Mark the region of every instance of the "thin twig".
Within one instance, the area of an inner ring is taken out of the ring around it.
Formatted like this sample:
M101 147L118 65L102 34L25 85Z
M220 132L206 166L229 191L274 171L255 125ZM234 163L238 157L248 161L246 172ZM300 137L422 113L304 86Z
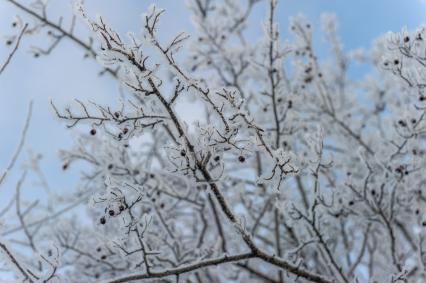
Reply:
M28 26L28 24L26 23L21 31L22 32L20 32L15 45L12 51L9 55L6 60L0 68L0 76L2 73L6 68L10 62L12 58L16 52L18 48L22 37L26 30Z

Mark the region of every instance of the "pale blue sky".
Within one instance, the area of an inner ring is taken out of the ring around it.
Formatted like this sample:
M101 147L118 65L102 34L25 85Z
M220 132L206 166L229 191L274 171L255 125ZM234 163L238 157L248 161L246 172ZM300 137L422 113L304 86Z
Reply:
M76 181L76 174L64 173L57 155L59 149L69 147L72 143L72 131L67 131L64 125L56 120L49 108L48 99L53 97L60 106L74 98L88 99L104 102L113 102L117 94L116 82L105 77L100 79L97 75L98 67L95 62L82 59L84 53L68 41L64 41L50 56L34 59L28 51L31 45L46 46L45 37L37 36L32 38L24 38L22 46L13 61L0 78L0 171L4 168L9 160L18 141L21 128L24 122L28 102L31 97L34 101L34 114L26 145L21 160L26 157L28 148L43 153L46 157L42 165L53 185L63 188L72 188ZM368 48L374 38L388 31L398 31L405 25L411 30L426 21L426 5L419 0L281 0L277 17L282 31L287 31L289 16L304 14L310 19L315 30L315 38L321 54L325 54L325 48L322 44L321 34L318 30L321 12L334 12L339 20L339 33L345 49ZM90 16L100 13L119 33L131 30L136 32L140 30L141 15L152 1L144 0L89 0L87 5ZM167 14L161 24L160 33L167 37L180 31L185 30L191 33L190 19L182 0L156 0L157 5L166 9ZM0 39L12 32L10 24L15 14L23 14L4 0L0 0ZM65 0L51 0L50 16L54 18L60 15L71 15L71 3ZM259 26L250 35L254 37L261 33L260 24L266 13L265 5L261 5L251 17L252 24ZM0 44L0 63L8 55L9 50L4 44ZM12 174L6 183L12 186L16 181L17 174ZM0 201L14 189L7 186L9 193L4 191L0 192ZM86 32L80 23L77 33ZM283 32L284 38L289 33ZM22 4L30 2L21 0Z

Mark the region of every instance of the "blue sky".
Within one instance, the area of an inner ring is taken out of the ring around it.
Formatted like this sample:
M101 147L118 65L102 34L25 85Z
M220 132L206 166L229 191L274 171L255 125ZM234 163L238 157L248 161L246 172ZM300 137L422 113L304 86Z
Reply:
M74 174L64 173L61 169L61 163L57 157L58 149L71 147L73 136L80 130L72 131L66 130L64 124L58 122L49 107L48 102L51 97L61 106L75 98L97 101L101 103L114 103L118 92L116 83L106 77L97 77L98 66L95 62L83 59L83 52L68 41L64 41L49 57L33 58L29 50L32 45L46 46L45 36L35 36L30 38L24 38L22 46L9 66L0 78L0 170L5 168L19 140L19 135L24 122L29 98L34 100L34 113L26 145L20 160L26 159L28 149L44 154L45 159L42 163L44 171L54 187L61 189L71 189L75 183L78 170L74 169ZM327 54L319 28L320 13L325 12L334 12L339 20L339 33L345 49L368 48L376 37L388 31L398 31L405 25L411 30L426 21L426 4L418 0L281 0L277 16L284 38L287 34L289 16L303 14L312 21L315 32L315 42L320 50L320 54ZM166 38L180 31L186 30L191 34L191 22L183 0L160 0L156 1L140 0L89 0L87 6L89 15L101 14L117 30L122 33L131 30L136 32L140 30L141 15L152 2L165 9L167 14L161 24L160 32ZM0 41L13 32L10 25L15 14L24 15L5 0L0 0ZM68 20L72 9L69 1L59 0L51 0L50 17L55 19L64 14ZM254 40L261 32L260 24L266 13L265 5L260 5L251 17L252 25L257 27L251 34ZM9 196L17 179L16 173L10 176L4 189L0 192L0 201ZM0 63L8 56L9 50L4 44L0 44ZM79 24L77 34L88 34L84 26ZM31 23L32 19L23 17ZM28 5L29 1L21 0Z

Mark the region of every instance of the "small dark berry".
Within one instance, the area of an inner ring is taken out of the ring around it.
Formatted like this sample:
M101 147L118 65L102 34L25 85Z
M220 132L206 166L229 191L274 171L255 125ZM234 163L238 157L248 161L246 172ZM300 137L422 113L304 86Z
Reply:
M348 202L349 207L350 206L354 205L354 200L353 202L352 200Z
M245 157L241 155L238 157L239 162L243 163L245 161Z
M152 198L151 200L152 202L156 202L156 198Z
M13 43L12 40L7 40L6 42L6 46L7 44L8 46L12 44Z
M49 249L47 252L47 254L50 258L52 255L52 250Z
M419 209L416 209L415 212L416 215L419 215L420 211Z
M62 167L63 170L66 170L68 168L69 164L68 163L64 163Z
M41 55L38 53L34 53L34 57L37 58Z
M125 208L124 205L120 205L119 208L120 211L124 211Z
M137 175L141 172L137 169L136 169L132 171L134 172L132 173L135 175Z
M115 214L114 210L110 209L112 210L108 210L110 211L108 212L110 216L114 216Z
M406 126L406 122L402 120L399 120L398 123L401 127L405 127Z
M16 27L17 26L17 22L13 22L12 25L12 27Z
M410 41L410 40L409 36L405 36L407 37L404 37L404 42L406 43Z
M426 226L426 221L423 221L422 224L423 228L424 227Z
M91 129L90 133L91 135L95 135L96 133L96 129Z
M150 178L154 178L156 176L154 174L150 174Z
M218 162L220 160L220 156L218 155L214 157L214 161Z
M119 112L115 112L114 115L117 119L118 118L120 117L120 113Z
M109 164L108 167L109 170L113 169L113 164Z
M412 118L411 121L412 124L414 124L418 121L414 118Z
M307 76L304 78L304 82L307 84L311 82L312 82L313 78L312 76Z
M293 104L292 100L289 100L288 103L287 107L288 105L288 109L291 109L292 108L292 104Z
M371 194L374 196L376 193L377 192L373 189L372 191L371 189Z
M102 255L101 258L101 260L104 260L108 257L106 255Z
M398 65L399 64L399 60L397 59L395 59L394 62L395 65Z
M182 157L186 156L186 151L182 149L180 153L180 154Z
M100 218L100 222L103 226L106 222L106 218L105 217L102 217Z
M129 130L128 130L127 126L126 128L124 128L122 132L124 133L122 134L127 134Z
M161 209L164 209L165 205L164 203L161 203L160 206Z

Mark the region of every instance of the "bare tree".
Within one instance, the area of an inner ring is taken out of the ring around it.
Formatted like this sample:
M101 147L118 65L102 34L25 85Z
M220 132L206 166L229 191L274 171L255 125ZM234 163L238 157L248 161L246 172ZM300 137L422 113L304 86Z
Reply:
M28 163L16 190L16 196L0 215L5 216L16 206L15 217L10 218L11 224L0 232L10 243L0 245L9 265L24 282L130 282L247 282L422 282L426 280L424 245L426 222L424 215L425 164L426 64L426 31L423 27L413 32L404 31L378 39L370 53L344 52L338 39L335 20L330 14L322 16L323 30L334 56L328 60L319 60L312 43L312 26L302 16L290 20L290 29L294 36L291 42L283 43L276 20L276 0L250 0L244 1L188 0L197 35L178 34L165 43L159 39L161 17L168 13L152 5L143 17L143 35L129 34L126 40L111 28L103 18L91 19L80 2L75 5L75 14L69 28L48 18L46 2L36 1L33 9L13 0L6 0L37 21L29 30L33 35L47 29L53 42L47 49L34 48L36 56L49 55L62 40L71 40L89 56L100 62L104 74L117 81L122 89L119 108L76 99L73 106L64 108L50 102L54 112L70 128L90 125L88 132L78 138L74 147L61 152L64 171L78 161L86 162L89 169L82 174L80 188L64 197L50 188L37 164L37 155ZM39 177L47 196L43 203L22 201L20 190L28 169ZM259 5L267 5L268 13L263 23L264 37L256 41L246 37L250 13ZM359 59L375 68L370 77L353 79L347 75L348 64ZM181 110L190 101L197 102L204 114L188 125ZM93 38L81 39L74 32L76 17L80 18L93 33ZM80 213L81 219L72 218L67 212L88 201L89 210ZM15 245L25 248L17 258L10 247ZM16 234L24 235L24 240L12 240Z

